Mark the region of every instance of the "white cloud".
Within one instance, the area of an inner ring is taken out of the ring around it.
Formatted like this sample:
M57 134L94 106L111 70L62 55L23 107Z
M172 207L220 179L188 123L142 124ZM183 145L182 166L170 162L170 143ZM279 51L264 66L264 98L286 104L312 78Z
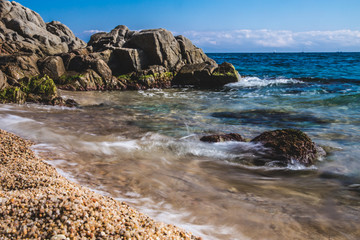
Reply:
M106 31L96 30L87 30L82 32L85 34L93 34L101 32L105 32Z
M245 29L243 30L221 31L205 31L201 32L197 31L192 31L184 32L183 35L187 37L200 47L212 51L220 50L231 51L270 51L274 50L285 51L336 51L340 50L349 51L360 51L360 31L354 30L317 31L312 31L296 32L285 30L270 30L266 29L256 30L251 30Z

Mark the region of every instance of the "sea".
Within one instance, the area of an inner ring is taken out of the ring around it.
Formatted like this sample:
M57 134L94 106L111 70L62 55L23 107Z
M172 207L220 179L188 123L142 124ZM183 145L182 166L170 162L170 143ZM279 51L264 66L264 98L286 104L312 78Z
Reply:
M0 104L0 128L14 133L34 142L33 150L69 179L103 194L125 202L155 219L170 224L176 225L206 239L360 239L360 53L339 52L335 53L212 53L208 55L219 63L226 61L233 64L242 77L239 82L228 84L218 89L197 89L193 88L155 89L136 91L74 92L64 91L60 93L66 98L72 98L81 104L79 108L72 108L31 104L22 105L10 104ZM263 146L249 142L204 143L199 140L204 135L220 133L238 133L250 140L265 131L294 128L305 132L326 154L317 160L313 166L305 167L295 162L281 167L269 164L260 166L253 163L263 150Z

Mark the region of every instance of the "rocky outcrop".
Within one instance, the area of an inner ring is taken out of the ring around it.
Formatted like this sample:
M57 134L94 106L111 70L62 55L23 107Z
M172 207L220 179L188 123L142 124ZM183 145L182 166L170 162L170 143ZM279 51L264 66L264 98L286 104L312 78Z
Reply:
M269 150L266 155L266 157L272 159L285 163L285 164L290 163L298 162L304 165L308 166L313 164L317 158L317 148L314 142L304 133L299 130L291 129L285 129L279 130L265 132L251 140L251 142L256 143L260 143Z
M53 22L46 24L40 16L40 15L16 2L12 2L1 0L0 3L0 47L3 54L15 54L31 53L36 54L39 56L51 55L70 51L76 48L86 47L84 42L74 36L74 34L64 25L59 22Z
M192 86L204 88L215 88L224 86L226 84L239 81L240 77L239 73L237 72L232 64L225 62L217 67L218 66L207 62L197 64L188 64L182 67L180 71L177 74L173 81L173 85L178 86Z
M200 138L200 141L207 142L217 142L234 141L243 142L247 141L239 134L235 133L231 133L229 134L222 134L212 135L204 136Z
M57 21L45 23L39 14L15 2L0 0L0 70L4 76L0 80L1 88L14 88L22 86L21 82L25 79L30 79L37 77L49 76L59 88L71 90L114 90L158 88L168 88L175 85L191 85L208 88L219 87L227 83L237 81L238 74L231 64L223 64L219 66L199 48L192 44L190 40L183 36L174 36L171 32L164 29L154 29L138 31L132 31L122 24L118 26L108 33L103 32L94 34L87 45L76 37L69 28ZM25 92L26 97L30 94Z

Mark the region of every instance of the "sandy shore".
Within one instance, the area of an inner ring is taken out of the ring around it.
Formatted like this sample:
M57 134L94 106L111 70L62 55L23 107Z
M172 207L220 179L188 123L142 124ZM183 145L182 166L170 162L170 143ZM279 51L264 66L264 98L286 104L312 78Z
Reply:
M30 147L32 143L10 133L0 130L0 179L1 183L0 192L0 239L74 239L201 239L174 226L158 222L133 209L123 202L119 202L111 198L97 194L86 188L71 182L60 175L55 168L37 158Z

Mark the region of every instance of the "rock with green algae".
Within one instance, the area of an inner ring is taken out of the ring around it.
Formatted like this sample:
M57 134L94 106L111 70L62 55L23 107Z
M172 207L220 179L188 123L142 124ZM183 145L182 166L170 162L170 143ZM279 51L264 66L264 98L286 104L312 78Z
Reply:
M237 82L240 80L240 76L233 65L229 63L225 62L218 66L210 64L211 63L203 62L205 63L193 64L189 64L182 67L181 69L176 75L172 82L172 85L177 86L193 86L203 88L216 88L221 87L229 83Z
M41 103L45 104L60 105L67 105L66 101L65 101L59 96L57 88L53 80L49 76L45 75L46 76L38 76L30 78L24 78L17 82L17 86L11 86L4 89L0 91L0 103L15 103L22 104L26 102ZM69 105L76 106L73 103Z
M296 161L306 166L312 165L318 157L318 152L317 148L315 144L306 134L299 130L293 129L284 129L280 130L270 131L265 132L254 138L251 142L256 143L261 143L265 147L269 149L269 151L266 156L266 157L277 160L286 164Z

